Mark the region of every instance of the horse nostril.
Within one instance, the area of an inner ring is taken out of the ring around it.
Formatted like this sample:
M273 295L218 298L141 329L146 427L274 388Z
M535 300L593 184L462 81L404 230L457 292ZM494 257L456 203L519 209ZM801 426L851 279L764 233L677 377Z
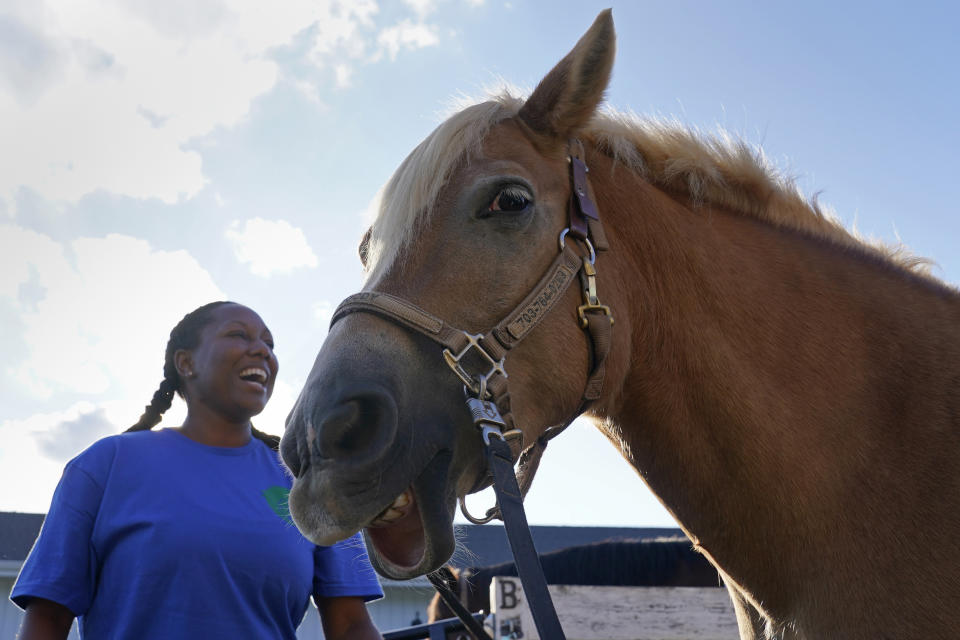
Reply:
M280 455L284 464L295 478L299 478L301 471L301 460L298 454L297 448L296 438L292 437L282 437L280 444Z
M330 410L318 421L319 425L317 443L320 456L327 458L339 458L349 456L371 457L377 455L392 442L397 426L397 411L392 399L382 393L370 393L354 397L337 405Z
M348 453L362 444L362 429L360 423L360 408L356 401L349 401L342 404L333 409L326 417L320 426L318 443L320 455L327 457L336 457L339 452Z
M280 458L283 462L294 478L299 478L302 473L310 466L310 455L304 455L302 447L295 437L285 435L280 441Z

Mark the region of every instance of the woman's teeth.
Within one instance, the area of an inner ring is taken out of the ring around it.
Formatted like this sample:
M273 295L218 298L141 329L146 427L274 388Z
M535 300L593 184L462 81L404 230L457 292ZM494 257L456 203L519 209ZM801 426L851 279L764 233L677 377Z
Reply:
M258 382L263 385L267 379L267 374L264 369L251 367L245 369L240 372L240 377L245 380Z

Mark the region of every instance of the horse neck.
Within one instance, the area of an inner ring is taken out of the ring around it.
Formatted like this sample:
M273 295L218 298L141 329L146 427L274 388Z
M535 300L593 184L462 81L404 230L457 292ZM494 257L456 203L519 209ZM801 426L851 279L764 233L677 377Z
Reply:
M816 563L809 555L819 539L876 525L895 508L907 508L920 487L910 481L909 461L892 454L905 448L925 449L948 470L960 449L955 428L948 434L943 415L959 416L960 304L955 293L860 252L719 209L689 207L622 169L607 165L590 171L613 245L598 269L615 275L602 280L617 321L611 379L595 414L600 424L692 538L726 573L767 593L770 602L791 589L790 578ZM768 585L759 565L784 567ZM788 546L797 540L808 540L807 548Z

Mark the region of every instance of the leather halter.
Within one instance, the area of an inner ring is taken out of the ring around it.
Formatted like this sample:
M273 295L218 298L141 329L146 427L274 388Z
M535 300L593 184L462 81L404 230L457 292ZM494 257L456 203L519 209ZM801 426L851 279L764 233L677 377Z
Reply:
M421 333L442 346L444 359L463 384L475 423L483 432L485 443L492 433L506 440L519 439L523 450L522 433L516 426L511 412L507 373L504 366L505 356L545 318L579 274L584 298L577 311L580 325L588 335L592 361L578 410L563 424L548 428L538 440L526 447L520 459L520 487L525 496L546 443L558 434L591 403L600 397L605 369L604 363L610 348L613 319L609 307L600 304L596 291L595 253L609 248L587 175L589 170L583 160L584 150L582 143L574 138L568 145L571 189L567 227L559 235L559 253L527 297L495 327L483 334L474 334L458 329L403 298L378 291L359 292L345 299L334 312L330 326L351 313L362 312L374 314ZM476 518L468 513L461 497L461 507L466 517L474 523L485 523L498 516L496 508L489 510L485 518ZM473 362L485 362L486 371L468 372L463 361L474 350Z

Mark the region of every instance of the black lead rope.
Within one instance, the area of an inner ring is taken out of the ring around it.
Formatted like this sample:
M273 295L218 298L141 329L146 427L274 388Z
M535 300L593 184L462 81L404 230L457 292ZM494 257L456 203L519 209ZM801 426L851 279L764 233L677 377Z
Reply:
M523 506L523 501L514 470L512 453L506 441L493 434L486 443L487 462L494 476L493 485L504 526L527 603L532 615L539 637L545 640L566 640L549 592L538 554L534 545ZM479 623L435 571L427 576L443 600L463 623L476 640L492 640Z
M487 462L494 475L494 488L507 535L527 602L540 638L544 640L566 640L548 591L547 584L537 551L534 545L523 506L523 501L514 471L512 453L506 441L494 435L486 444Z
M493 475L493 485L500 514L527 602L540 638L544 640L566 640L549 593L539 556L535 548L523 506L523 496L515 476L513 454L504 432L506 425L495 402L484 399L486 392L486 380L480 377L478 397L473 397L465 387L466 402L484 444L488 470ZM449 591L444 584L444 589L437 588L442 598L446 599L444 591ZM452 606L465 625L468 621Z

